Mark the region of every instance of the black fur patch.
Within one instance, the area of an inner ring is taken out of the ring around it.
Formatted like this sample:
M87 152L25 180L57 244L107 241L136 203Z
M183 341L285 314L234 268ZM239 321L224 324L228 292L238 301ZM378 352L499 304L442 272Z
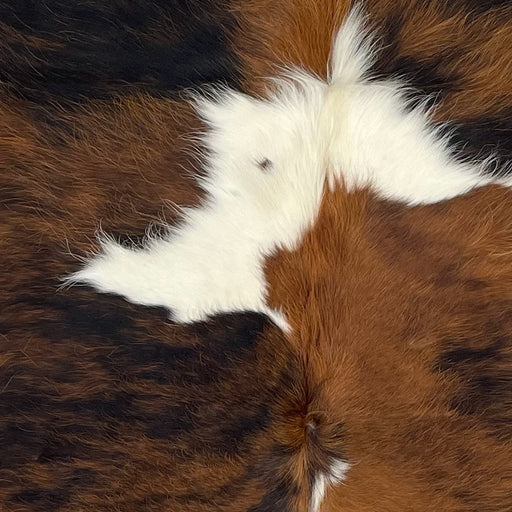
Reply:
M450 63L455 62L464 57L462 50L455 45L449 49L445 49L429 59L419 60L413 56L403 53L401 41L401 30L406 21L404 15L396 10L392 10L377 29L380 39L380 50L372 70L374 76L380 78L398 77L412 88L406 92L412 108L420 103L433 106L451 94L461 89L468 78L460 75L450 69ZM492 174L500 177L512 175L512 109L507 109L497 115L471 119L458 119L452 126L442 126L440 131L450 135L450 142L461 159L482 160L491 156L495 158L496 165L491 167ZM481 12L506 4L511 2L493 2L465 1L451 6L458 11L462 9ZM508 20L512 19L512 10Z
M37 512L46 512L50 510L55 511L59 510L61 506L67 502L69 498L69 491L65 489L46 490L40 489L29 489L16 494L11 497L11 501L15 507L18 504L30 505L30 510Z
M458 121L451 133L451 142L461 157L475 160L481 160L490 157L495 157L496 165L492 167L492 174L499 177L512 176L512 109L508 109L495 116Z
M247 512L292 512L290 505L290 498L297 494L297 489L291 478L284 478L280 481L278 481L272 489L265 494L259 504L250 508Z
M168 95L183 88L221 81L237 86L236 58L228 48L226 40L232 21L227 8L228 1L162 0L125 2L121 0L70 2L63 0L49 0L45 2L24 1L16 2L4 1L0 3L0 21L4 23L0 55L0 79L12 93L40 104L55 99L78 101L87 98L105 98L115 94L124 94L142 91L155 95Z
M484 13L491 10L500 8L505 7L512 7L510 0L458 0L457 3L462 7L468 10L473 13L480 14Z
M447 54L440 54L429 60L420 60L410 55L404 54L401 47L401 30L406 21L403 15L394 9L377 28L380 42L379 46L380 50L372 69L372 75L378 78L399 78L412 88L409 92L412 107L418 102L428 100L432 102L439 101L444 96L457 89L459 85L459 77L453 73L448 73L443 70L442 64L455 57L455 53Z
M29 287L18 296L18 316L12 316L6 332L9 339L20 330L47 347L36 362L34 355L14 357L2 374L0 401L0 441L4 447L0 465L0 478L14 471L25 482L9 495L0 493L0 501L32 510L57 510L74 497L103 495L110 473L120 463L137 469L146 453L124 447L130 440L143 441L150 447L163 445L170 479L173 471L180 473L196 461L210 460L214 471L216 458L246 460L242 477L223 485L222 489L196 483L196 496L176 494L168 499L190 503L217 503L240 495L247 487L268 485L269 494L259 510L265 511L274 498L290 496L275 481L279 467L267 463L272 453L259 452L255 461L254 440L262 436L279 418L277 409L299 377L297 363L291 353L285 368L276 363L276 350L282 360L286 347L270 345L262 333L273 328L266 318L257 314L224 315L207 322L176 328L171 339L158 339L139 323L142 317L150 325L168 325L165 310L137 308L118 297L97 294L89 290L72 289L57 293L51 288L38 291ZM32 479L29 468L34 464L52 477L56 487L49 490L41 487L41 482ZM38 322L26 321L35 313ZM82 472L91 463L90 472Z
M512 435L510 427L512 420L512 356L511 352L512 340L506 335L493 334L494 327L489 325L489 330L478 337L465 340L451 340L444 343L446 350L439 359L437 365L437 370L453 372L460 378L460 388L452 400L452 407L461 414L474 416L484 423L497 438L504 439L510 439Z

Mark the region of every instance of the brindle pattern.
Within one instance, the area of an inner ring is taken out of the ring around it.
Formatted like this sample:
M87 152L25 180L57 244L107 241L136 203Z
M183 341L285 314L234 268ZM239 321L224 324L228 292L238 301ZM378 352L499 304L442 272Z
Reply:
M3 86L16 96L42 104L65 100L80 101L93 98L105 98L121 94L130 94L142 90L158 96L171 96L183 88L221 81L237 85L236 60L226 44L228 33L235 21L229 13L229 0L203 2L198 0L109 1L91 0L70 3L65 0L29 1L13 2L6 0L0 3L0 76Z
M322 511L451 511L509 512L512 468L511 254L510 193L492 188L443 204L409 210L361 194L346 198L342 191L327 197L317 226L296 253L278 255L268 268L273 300L284 307L297 330L289 341L263 317L250 313L220 317L186 328L171 324L163 311L130 305L118 297L102 296L87 289L57 290L59 278L77 267L76 257L93 249L96 227L130 240L143 236L148 223L179 218L172 204L195 205L201 196L191 176L199 171L191 136L202 127L180 97L182 88L220 81L261 93L261 76L272 75L281 61L298 64L324 74L332 34L348 10L350 1L320 0L184 2L55 2L1 2L0 85L1 89L0 146L1 255L0 298L0 509L10 512L153 511L305 512L314 476L335 456L353 463L347 483L329 491ZM401 75L421 93L437 97L436 120L456 123L453 140L467 157L484 158L494 151L502 164L511 157L511 68L512 6L505 1L370 0L368 10L385 43L373 73L385 76Z

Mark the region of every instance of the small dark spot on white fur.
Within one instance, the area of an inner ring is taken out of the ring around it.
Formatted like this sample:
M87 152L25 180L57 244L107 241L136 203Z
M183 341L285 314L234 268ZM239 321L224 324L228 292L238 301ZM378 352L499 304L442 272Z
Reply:
M273 164L268 158L261 159L263 160L258 161L258 165L260 168L262 170L266 172L272 170Z

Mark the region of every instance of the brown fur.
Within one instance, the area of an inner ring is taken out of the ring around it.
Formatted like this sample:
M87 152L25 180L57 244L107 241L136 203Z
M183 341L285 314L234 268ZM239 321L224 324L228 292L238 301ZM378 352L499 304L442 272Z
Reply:
M274 306L281 306L293 325L295 345L304 350L311 378L321 384L322 399L317 406L327 424L344 425L343 452L353 465L346 482L330 492L321 511L414 511L438 508L445 511L479 510L504 512L512 507L512 433L512 235L510 190L490 187L439 205L411 208L380 202L364 192L348 195L341 191L326 196L317 224L297 252L278 255L269 265L268 272Z
M289 341L265 319L253 314L227 315L202 324L182 328L168 322L164 311L138 307L88 289L57 290L58 278L77 268L77 257L92 249L97 225L117 236L142 237L148 223L179 218L171 203L196 205L201 196L191 176L199 170L190 136L202 127L186 104L130 92L149 88L143 80L134 80L123 98L70 103L68 92L60 103L58 80L46 92L40 106L28 93L34 85L22 69L3 92L0 123L0 259L0 445L0 510L11 512L219 511L306 512L315 474L327 469L332 456L353 463L346 482L328 491L322 512L342 510L358 512L451 511L509 512L511 505L512 315L511 192L492 187L439 205L409 209L377 200L366 192L348 195L342 191L327 195L317 224L296 252L277 255L267 267L273 303L284 308L295 330ZM488 131L481 119L492 114L509 123L502 111L510 106L508 47L510 8L477 9L475 2L374 2L369 6L373 22L390 38L375 71L385 75L403 72L420 90L440 94L439 119L477 118L475 131L480 138ZM241 59L246 91L262 92L261 76L272 75L281 63L300 65L324 75L333 34L348 10L348 2L251 0L229 8L239 23L230 43ZM88 98L110 97L124 77L124 68L116 75L101 75L85 90ZM13 31L9 37L42 50L52 42Z
M442 100L438 113L439 119L473 118L498 113L511 107L512 101L510 83L512 72L512 7L506 4L501 7L480 12L474 3L461 1L449 3L441 0L424 1L420 0L371 0L365 4L370 21L369 28L375 29L385 47L377 64L378 71L386 74L405 75L413 84L430 92L440 94ZM292 0L280 3L264 0L251 0L240 5L238 16L241 27L234 38L234 47L242 59L248 87L252 89L259 78L274 75L281 65L294 65L302 67L320 76L325 76L332 41L351 5L351 1L323 0ZM415 65L413 76L408 76L411 64Z
M0 465L0 509L11 512L179 510L195 512L210 510L247 510L265 512L279 502L283 509L306 512L311 486L304 473L308 466L302 440L308 438L303 419L308 390L303 366L275 327L259 315L226 315L204 324L181 328L166 321L166 312L133 306L119 298L100 295L89 289L58 290L59 278L76 268L78 261L70 253L81 255L93 247L92 235L101 221L106 232L141 235L148 222L165 218L170 223L176 216L174 210L162 211L163 202L172 200L181 205L197 203L198 192L188 173L194 170L189 137L199 126L187 107L173 102L139 97L112 103L101 102L61 115L58 127L49 132L18 103L15 108L5 105L0 162L2 169L2 215L0 253L5 271L0 274L0 326L2 334L0 388L0 439L4 447Z
M468 119L497 114L512 106L512 94L509 77L512 73L512 9L510 5L478 12L476 2L457 2L449 3L440 1L424 2L405 0L393 1L371 0L370 11L384 28L383 40L391 46L383 57L389 61L381 63L385 71L401 74L401 65L407 77L409 62L414 62L425 70L430 70L428 75L421 77L421 70L417 72L418 83L414 84L415 76L411 77L413 84L439 95L441 100L436 116L441 120Z
M187 139L201 127L186 105L168 100L153 100L142 96L110 102L98 102L53 116L56 126L49 127L34 117L34 111L21 103L7 100L2 107L0 160L4 170L1 177L5 204L11 206L4 213L12 222L3 224L0 229L6 230L24 223L28 232L35 231L61 243L68 239L72 245L80 242L83 249L88 244L101 219L104 231L144 233L147 223L173 219L177 215L171 204L195 204L199 195L192 176L196 167L192 145Z
M235 33L233 47L239 56L246 79L244 86L252 92L261 93L263 85L261 80L280 72L282 67L293 65L298 66L322 77L326 75L328 58L332 47L333 37L348 11L350 4L348 0L339 1L323 0L292 0L285 2L277 2L270 0L251 0L238 3L239 7L235 12L239 21L239 30Z
M266 95L265 77L280 73L283 66L296 65L320 76L325 76L333 38L351 6L362 3L368 16L366 28L378 38L378 55L370 74L381 78L400 77L410 88L409 94L414 102L429 102L433 107L433 118L436 123L449 123L452 144L461 158L481 160L492 156L496 163L496 173L508 176L512 171L512 94L509 79L512 74L512 4L499 0L459 0L452 2L441 0L370 0L363 2L338 1L332 0L271 2L264 0L236 3L234 9L238 22L232 38L232 45L242 64L242 82L245 89L259 95Z

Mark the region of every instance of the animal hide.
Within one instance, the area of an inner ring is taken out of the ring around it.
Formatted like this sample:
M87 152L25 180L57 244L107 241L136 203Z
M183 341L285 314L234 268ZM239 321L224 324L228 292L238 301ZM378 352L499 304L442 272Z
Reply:
M0 441L0 512L427 512L512 511L512 203L512 5L508 1L460 0L280 0L62 1L0 3L0 203Z

